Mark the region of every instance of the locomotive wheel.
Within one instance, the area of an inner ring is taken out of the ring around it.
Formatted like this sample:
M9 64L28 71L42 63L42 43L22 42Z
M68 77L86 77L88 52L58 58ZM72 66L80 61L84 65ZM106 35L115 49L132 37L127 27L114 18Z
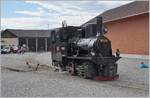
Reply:
M83 64L79 66L78 69L78 75L82 77L87 79L88 78L94 78L94 77L96 74L96 70L94 69L94 65L90 62L83 62L85 63L81 63Z
M86 66L87 68L86 64L82 63L84 64L78 66L78 69L77 74L81 77L87 78L85 72L86 68L87 70Z
M90 67L89 63L85 63L84 70L83 78L87 79L88 78L92 78L88 75L89 73L89 65Z
M73 62L69 62L68 65L67 70L71 75L75 75L75 66Z
M80 65L78 65L77 70L77 75L81 77L83 76L84 70L84 66Z

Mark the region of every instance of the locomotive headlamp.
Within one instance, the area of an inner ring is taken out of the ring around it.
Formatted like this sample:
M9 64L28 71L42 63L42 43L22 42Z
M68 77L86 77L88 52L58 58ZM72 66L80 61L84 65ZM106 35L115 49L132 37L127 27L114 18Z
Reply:
M103 29L104 34L108 32L108 29L104 24Z

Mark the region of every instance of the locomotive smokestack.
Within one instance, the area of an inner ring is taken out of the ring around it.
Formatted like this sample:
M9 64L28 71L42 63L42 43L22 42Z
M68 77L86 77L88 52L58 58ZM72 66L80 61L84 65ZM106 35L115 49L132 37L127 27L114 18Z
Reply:
M102 27L102 18L103 17L99 16L97 18L97 36L103 36Z

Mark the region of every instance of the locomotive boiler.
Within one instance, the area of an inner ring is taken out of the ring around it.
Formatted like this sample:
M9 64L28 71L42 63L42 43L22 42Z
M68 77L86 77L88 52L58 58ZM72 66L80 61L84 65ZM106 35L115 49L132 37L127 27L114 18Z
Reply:
M108 38L103 35L106 33L107 33L107 28L103 25L102 21L102 17L97 17L97 24L89 24L88 26L84 27L77 27L69 26L60 28L57 32L52 31L52 57L53 65L57 66L61 66L61 67L64 71L68 71L71 75L77 75L84 78L87 78L99 80L114 80L118 78L119 76L117 73L117 68L118 66L116 62L121 58L119 57L117 57L112 54L112 51L111 42ZM96 31L95 29L96 27Z

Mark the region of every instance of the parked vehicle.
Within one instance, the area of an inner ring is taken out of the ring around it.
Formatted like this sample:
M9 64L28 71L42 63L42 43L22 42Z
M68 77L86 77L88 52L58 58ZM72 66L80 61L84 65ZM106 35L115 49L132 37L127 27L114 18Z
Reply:
M11 53L18 53L19 48L17 46L13 46L11 49Z
M1 49L1 54L6 54L11 53L11 51L10 47L4 47L2 48Z
M14 46L10 46L2 45L1 48L1 54L16 53L18 53L19 49L18 46L12 45Z

